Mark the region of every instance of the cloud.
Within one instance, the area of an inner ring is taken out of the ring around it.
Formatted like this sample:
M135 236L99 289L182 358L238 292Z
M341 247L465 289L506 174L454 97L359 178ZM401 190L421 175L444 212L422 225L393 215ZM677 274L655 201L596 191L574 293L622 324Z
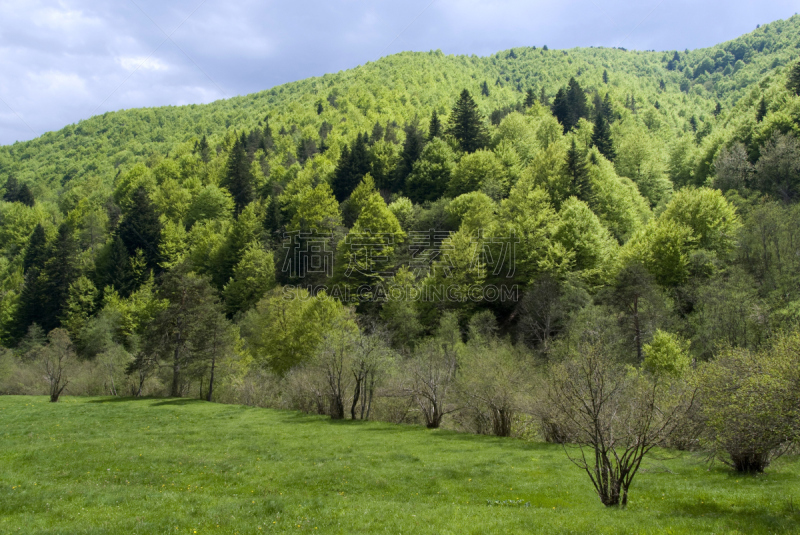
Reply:
M559 2L516 0L411 0L404 2L358 0L287 2L275 0L243 0L235 2L139 0L104 2L97 0L3 0L0 11L0 145L24 140L105 111L135 107L201 103L262 90L287 82L346 69L398 51L442 49L446 53L485 55L516 46L547 45L552 48L595 45L645 49L679 49L709 46L753 30L756 24L790 16L797 8L791 0L774 0L768 3L716 0L700 3L687 0L627 2L620 0L578 0Z
M117 63L121 65L124 70L131 71L135 71L140 69L145 70L160 71L164 71L168 70L168 66L163 62L156 58L136 56L129 56L116 58Z

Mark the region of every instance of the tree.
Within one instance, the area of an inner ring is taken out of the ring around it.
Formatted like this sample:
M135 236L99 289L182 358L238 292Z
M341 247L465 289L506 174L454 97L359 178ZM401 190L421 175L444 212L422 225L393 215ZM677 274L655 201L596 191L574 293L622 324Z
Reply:
M716 174L714 181L714 186L724 192L732 189L737 190L743 189L751 185L755 170L754 166L750 162L745 146L740 142L736 142L728 148L722 148L719 153L714 162L714 166Z
M761 123L766 116L768 112L767 105L766 101L764 97L762 97L759 103L756 114L756 122Z
M644 344L650 333L655 330L654 326L659 316L659 296L651 276L641 265L633 264L622 269L617 276L611 297L612 301L622 313L620 318L623 329L628 331L636 353L636 362L641 364L644 360Z
M531 108L536 101L535 91L534 90L529 88L526 93L526 95L524 103L524 107L527 108Z
M608 84L609 79L607 70L604 69L603 73L602 78L604 84Z
M34 357L49 384L50 402L58 402L59 398L69 383L69 375L76 362L76 354L72 343L66 330L62 329L54 329L48 335L48 344L37 351Z
M570 122L571 119L569 105L569 100L567 95L567 91L563 88L560 87L554 98L552 106L552 113L562 126L564 134L573 126Z
M727 349L701 369L699 394L706 438L710 446L721 456L721 460L740 473L762 473L775 458L785 452L800 435L800 359L800 337L795 333L779 338L772 348L754 352L743 349Z
M488 132L484 123L484 119L469 92L464 89L453 109L451 114L447 133L452 135L459 144L460 147L464 152L471 153L485 146L489 142Z
M406 136L397 169L394 183L390 189L394 192L404 190L408 175L412 172L414 164L420 157L422 153L424 145L423 135L419 127L418 120L416 119L404 127Z
M792 133L784 135L777 131L772 134L770 139L761 149L761 156L755 166L756 174L756 183L762 192L772 194L778 199L788 203L800 195L800 143Z
M659 222L673 221L690 229L696 241L696 246L713 252L722 257L728 254L735 247L741 223L735 209L722 194L719 190L707 188L683 188L674 195L660 217Z
M27 184L23 184L19 189L17 197L17 201L27 206L32 207L35 205L35 199L33 194L31 190Z
M450 181L455 165L456 156L448 144L440 138L433 138L425 147L419 159L415 162L411 172L406 181L405 192L412 201L419 203L426 201L434 201L443 195Z
M665 374L677 377L681 377L687 374L691 366L691 362L688 352L689 345L686 341L671 333L658 329L654 335L651 343L643 346L645 357L643 363L645 368L654 375Z
M452 313L446 313L442 316L436 337L420 344L415 351L413 357L408 363L410 378L406 390L418 406L422 414L427 428L432 429L439 428L445 415L457 411L458 407L453 405L451 397L453 393L458 365L459 354L463 345L456 315Z
M493 151L481 149L463 156L453 170L446 192L449 197L455 197L463 194L481 190L487 187L491 190L500 190L500 196L505 196L509 186L507 182L505 170Z
M28 241L23 259L23 273L27 273L32 268L42 269L48 256L47 251L47 240L44 228L39 222L35 228Z
M233 317L237 313L246 311L258 302L275 284L275 269L273 256L270 251L266 251L260 243L252 242L243 253L242 258L233 270L233 275L223 289L223 294L226 306L226 311L229 317Z
M145 188L140 186L133 193L131 197L130 206L123 214L123 218L117 229L117 234L125 246L129 257L135 257L139 250L144 256L146 269L154 270L157 274L160 270L159 266L161 258L158 246L161 241L162 226L158 215Z
M244 133L235 141L228 158L225 175L220 185L226 188L230 193L234 201L236 214L240 213L244 208L254 200L254 178L251 171L251 163L246 151L246 145L247 141Z
M79 276L77 261L78 252L76 243L71 225L65 222L60 225L55 240L51 246L48 259L45 263L42 272L43 280L41 309L37 321L46 332L61 326L60 318L67 304L71 285Z
M437 110L433 110L430 121L429 125L428 142L432 141L433 139L442 135L443 128L440 120L436 111Z
M786 87L795 95L800 95L800 62L793 65L789 73Z
M589 164L586 155L586 151L578 147L574 137L567 152L563 171L567 178L568 182L568 195L572 196L591 204L592 194L592 187L589 175Z
M589 336L579 347L572 358L552 369L546 400L551 405L554 418L565 439L564 449L571 461L588 475L602 503L606 506L626 506L630 487L644 459L654 447L662 446L672 436L678 433L694 403L694 392L678 381L671 381L636 370L627 369L612 358L597 337ZM578 449L576 455L569 453L572 448Z
M342 152L331 182L332 188L337 201L342 202L347 199L353 190L361 181L366 174L370 172L370 167L369 154L367 149L368 141L368 134L358 134L351 148L345 146Z
M488 85L486 81L483 81L481 85L481 92L482 96L486 97L490 96Z
M221 306L208 280L186 270L185 266L181 266L166 275L158 292L159 297L168 301L167 307L159 313L149 327L145 341L145 346L132 369L145 366L151 363L171 371L170 397L181 397L185 392L188 385L186 375L191 375L192 367L204 361L207 353L213 349L214 338L209 338L209 334L218 331L217 323L223 320Z
M578 124L579 119L588 117L588 111L585 93L575 78L570 78L568 85L567 96L569 104L569 117L570 129Z
M18 181L12 174L7 180L4 186L5 191L3 196L3 200L7 202L18 202L19 190L20 186Z
M198 145L198 151L200 159L204 164L208 164L211 160L211 156L210 147L208 143L207 139L204 134Z
M591 140L592 146L596 147L605 158L613 162L616 156L616 152L614 148L609 125L605 115L601 113L596 116Z

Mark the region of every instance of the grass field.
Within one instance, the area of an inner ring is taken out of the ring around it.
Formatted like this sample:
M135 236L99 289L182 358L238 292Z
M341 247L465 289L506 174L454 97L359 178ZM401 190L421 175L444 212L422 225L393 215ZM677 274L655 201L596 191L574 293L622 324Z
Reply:
M601 505L585 475L568 462L559 446L378 423L338 422L297 413L183 400L95 398L64 398L57 404L50 404L45 397L0 397L0 533L178 533L182 534L291 532L340 533L489 533L775 533L800 531L800 460L788 457L777 461L763 476L742 478L717 465L710 469L702 457L686 454L666 460L650 460L634 482L627 510L607 509Z

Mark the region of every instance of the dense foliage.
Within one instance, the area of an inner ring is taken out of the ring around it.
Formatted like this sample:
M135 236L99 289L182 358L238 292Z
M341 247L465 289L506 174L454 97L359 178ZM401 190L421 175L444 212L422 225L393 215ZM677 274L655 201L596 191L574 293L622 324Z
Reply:
M745 356L776 354L783 331L797 331L800 309L797 229L800 225L800 73L795 56L800 43L800 18L795 16L716 47L694 51L644 52L597 48L565 50L518 48L488 57L446 56L440 52L398 54L361 67L207 105L121 111L89 119L31 141L0 148L0 337L18 361L0 384L2 391L25 391L27 382L13 378L27 361L68 348L99 375L94 387L109 392L188 394L294 407L338 417L416 421L435 429L451 418L464 429L507 436L520 432L531 413L545 438L598 443L562 423L568 403L549 404L531 394L535 381L571 377L588 336L597 337L597 378L609 373L652 409L657 403L643 395L672 380L666 391L693 401L666 399L711 435L698 432L684 446L712 445L726 450L739 470L759 471L798 434L796 426L747 451L741 464L728 442L754 433L721 427L754 421L716 416L695 406L687 385L707 389L697 402L716 403L725 396L716 390L726 374L738 374ZM649 448L672 439L652 431L650 414L636 413ZM774 401L789 415L797 397ZM616 483L609 503L625 502ZM625 494L634 470L620 475ZM583 462L589 474L606 470ZM657 430L678 428L672 419ZM622 371L636 369L635 381Z

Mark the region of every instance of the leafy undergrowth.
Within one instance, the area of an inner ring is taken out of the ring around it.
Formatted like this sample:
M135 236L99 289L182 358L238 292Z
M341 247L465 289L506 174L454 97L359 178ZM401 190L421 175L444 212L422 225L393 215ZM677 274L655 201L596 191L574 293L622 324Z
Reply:
M267 532L368 533L742 533L793 532L800 524L800 460L784 457L759 477L740 477L721 467L710 468L699 456L671 454L646 462L634 485L627 510L605 509L593 493L588 478L570 463L559 446L378 423L340 422L289 412L170 399L65 398L57 404L49 404L46 397L0 396L0 533L86 534L91 533L263 533Z

